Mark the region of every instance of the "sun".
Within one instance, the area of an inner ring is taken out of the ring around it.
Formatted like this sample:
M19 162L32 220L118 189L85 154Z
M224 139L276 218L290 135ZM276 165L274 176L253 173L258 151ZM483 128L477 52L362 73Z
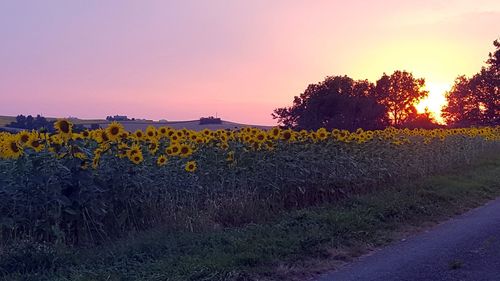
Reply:
M430 112L432 117L437 123L442 124L446 123L442 117L442 109L447 103L445 93L450 90L451 86L450 84L444 83L428 82L424 88L429 91L429 95L425 98L419 101L415 106L419 114L420 113L424 113L426 110Z

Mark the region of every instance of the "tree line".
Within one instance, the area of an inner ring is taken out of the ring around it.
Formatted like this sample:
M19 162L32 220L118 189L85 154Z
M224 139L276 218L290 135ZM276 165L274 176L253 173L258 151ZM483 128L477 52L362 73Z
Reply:
M297 129L316 129L323 127L330 129L335 128L353 130L360 128L369 130L380 129L390 126L401 128L433 128L441 126L435 123L429 112L418 113L415 105L422 99L427 97L428 93L425 89L425 78L415 78L412 73L407 71L396 70L390 75L384 74L374 83L367 80L355 80L347 76L327 76L324 81L314 84L310 84L300 96L295 96L291 106L274 109L272 116L282 126ZM463 75L458 77L450 90L446 94L448 104L442 109L442 115L448 127L500 125L500 42L496 39L493 43L495 51L489 54L486 63L478 73L469 78Z

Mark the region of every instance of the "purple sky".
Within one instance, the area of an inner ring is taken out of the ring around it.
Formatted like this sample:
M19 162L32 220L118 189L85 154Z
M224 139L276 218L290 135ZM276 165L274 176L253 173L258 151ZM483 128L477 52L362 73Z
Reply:
M434 84L451 84L458 74L470 75L478 71L492 49L492 41L500 36L500 0L402 1L340 1L248 0L110 1L97 0L73 1L40 1L6 0L0 2L0 115L37 114L62 117L101 118L113 114L121 114L141 118L182 120L217 114L224 119L243 123L275 124L270 115L274 108L287 105L311 83L316 83L328 75L348 75L356 79L377 80L383 72L390 73L396 69L408 70Z

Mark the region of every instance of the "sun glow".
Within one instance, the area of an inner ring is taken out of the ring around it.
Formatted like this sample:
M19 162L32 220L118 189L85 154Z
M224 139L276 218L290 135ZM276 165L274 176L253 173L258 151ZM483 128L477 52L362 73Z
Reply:
M416 108L419 113L424 113L426 110L431 113L432 118L439 124L444 124L444 120L441 115L443 106L445 106L447 102L446 100L445 93L451 89L451 85L444 83L440 83L428 82L424 88L429 91L429 95L425 98L419 101Z

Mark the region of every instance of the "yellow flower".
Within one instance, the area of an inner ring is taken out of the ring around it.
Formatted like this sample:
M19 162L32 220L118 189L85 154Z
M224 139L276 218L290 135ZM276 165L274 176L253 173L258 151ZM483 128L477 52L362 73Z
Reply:
M197 165L195 161L188 161L185 166L185 170L188 172L192 172L196 171L197 167Z
M137 140L143 140L145 135L144 134L142 130L139 129L137 130L133 133L133 137Z
M180 146L179 144L174 142L175 143L171 143L165 150L168 155L173 156L179 155L180 151Z
M21 145L27 143L29 140L31 136L32 135L28 132L24 130L20 132L17 135L19 142Z
M43 150L44 146L38 134L31 134L28 141L26 142L25 146L32 149L36 152L41 152L39 151Z
M159 148L159 143L155 140L156 141L151 141L151 142L148 147L148 150L151 155L155 155Z
M182 146L181 144L179 151L179 155L184 158L189 156L192 155L193 151L193 150L189 145L183 144Z
M167 158L165 155L162 155L158 157L157 161L157 165L160 166L164 166L167 162L168 159Z
M155 139L157 135L157 132L155 127L150 125L146 129L146 137L151 140L151 139Z
M266 139L266 134L263 132L258 132L255 136L255 140L259 143L263 143Z
M84 139L89 139L91 136L91 134L89 130L85 130L81 132L81 137Z
M127 151L127 155L130 159L131 158L135 155L140 154L142 154L142 151L140 146L136 144L135 144L130 147L131 148Z
M168 127L163 126L159 128L158 129L157 131L160 137L164 138L169 136L169 133L172 129Z
M123 126L119 123L115 121L112 121L106 129L106 133L109 140L114 141L118 141L121 136L121 135L125 130Z
M281 131L280 137L282 140L289 141L293 141L294 139L293 131L289 129Z
M281 131L280 128L276 127L272 128L269 132L269 135L274 139L278 139L280 135Z
M17 137L13 136L11 136L4 140L3 145L1 149L2 150L2 154L4 154L4 157L9 158L16 159L20 157L23 153L23 150L21 146L18 141Z
M92 132L93 138L96 142L101 143L105 143L109 141L110 139L106 131L106 130L101 129L97 129Z
M59 135L61 135L65 140L69 139L72 135L72 128L73 124L70 122L64 119L59 119L61 120L58 120L54 123L54 127Z
M136 165L141 163L144 159L142 153L141 151L141 153L137 153L131 156L129 156L129 160L133 162L135 165L136 163Z

